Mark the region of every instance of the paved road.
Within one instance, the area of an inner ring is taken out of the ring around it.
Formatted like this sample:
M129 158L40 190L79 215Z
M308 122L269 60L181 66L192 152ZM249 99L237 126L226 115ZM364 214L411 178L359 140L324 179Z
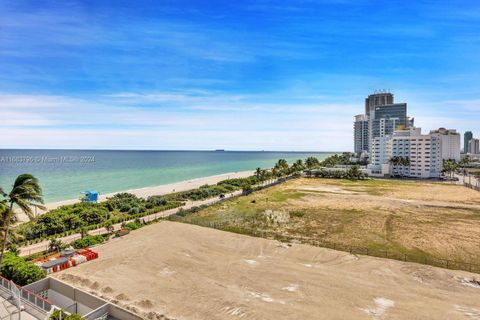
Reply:
M154 220L158 218L165 217L172 215L179 211L181 208L185 209L189 209L195 206L205 205L209 205L220 201L221 199L218 197L217 197L199 201L187 201L185 205L180 207L156 213L139 218L147 222ZM19 249L19 256L25 256L36 253L41 252L48 250L48 246L51 240L46 240L38 243L25 246ZM72 242L81 238L81 234L79 233L74 234L59 238L63 243L67 244ZM104 227L88 231L88 234L93 235L100 235L105 234L108 232ZM241 190L239 190L225 196L225 198L230 198L241 194ZM115 231L120 229L122 223L118 223L113 226ZM134 221L134 219L130 219L132 220L126 221L126 223Z

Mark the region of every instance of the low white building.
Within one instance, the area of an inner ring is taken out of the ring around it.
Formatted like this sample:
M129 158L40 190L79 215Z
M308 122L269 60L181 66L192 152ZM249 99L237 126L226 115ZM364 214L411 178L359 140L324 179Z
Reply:
M455 134L454 130L440 130L433 131L428 134L421 134L421 128L409 128L411 129L395 131L392 135L376 138L372 140L371 158L371 162L368 167L370 176L397 176L417 178L439 178L441 175L443 159L456 159L460 160L460 136ZM455 150L456 146L458 146L458 156ZM396 162L393 159L404 160Z

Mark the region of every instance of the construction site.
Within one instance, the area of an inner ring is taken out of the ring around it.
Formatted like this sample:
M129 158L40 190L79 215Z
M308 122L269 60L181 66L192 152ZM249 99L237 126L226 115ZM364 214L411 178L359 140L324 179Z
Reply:
M163 222L142 228L126 237L115 239L98 248L99 258L91 262L56 273L51 276L148 319L319 319L319 315L326 319L475 319L480 317L480 304L478 300L480 286L473 273L449 270L417 264L364 256L301 244L290 244L175 222Z

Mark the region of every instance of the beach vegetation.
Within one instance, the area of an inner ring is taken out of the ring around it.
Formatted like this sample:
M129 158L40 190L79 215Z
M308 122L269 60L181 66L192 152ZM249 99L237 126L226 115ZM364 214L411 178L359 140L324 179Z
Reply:
M153 196L146 199L139 198L132 194L121 193L101 203L91 203L85 202L67 205L49 211L41 215L34 221L20 225L14 230L27 241L40 240L54 236L57 237L64 235L72 231L81 232L83 236L87 235L88 231L109 223L113 224L134 218L177 207L184 203L175 200L167 201L167 199L161 196Z
M361 171L359 166L353 165L346 169L322 168L307 171L307 177L326 178L338 179L359 180L367 179L367 175Z
M164 198L166 197L160 196L151 196L147 198L147 203L153 206L163 206L167 204L169 202Z
M105 241L105 237L101 235L88 235L80 239L79 239L71 243L72 246L76 249L81 249L99 244L103 243Z
M11 252L5 252L2 262L1 275L4 277L13 281L17 284L23 286L42 279L46 276L45 272L39 267L37 265L27 262L24 258L20 257L15 254Z
M124 213L135 214L141 212L145 212L146 208L147 201L132 194L128 193L118 193L108 199L106 202L107 207L111 211L117 210ZM133 210L131 209L136 208Z
M130 222L125 224L124 228L129 230L132 231L140 228L143 226L140 223L136 222Z

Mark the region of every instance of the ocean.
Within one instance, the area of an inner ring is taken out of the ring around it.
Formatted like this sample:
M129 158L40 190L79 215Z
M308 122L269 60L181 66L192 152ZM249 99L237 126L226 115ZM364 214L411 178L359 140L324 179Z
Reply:
M78 198L81 191L93 189L98 191L102 194L132 189L155 186L225 173L254 170L258 167L263 168L272 168L278 159L285 159L290 163L298 159L304 159L313 155L321 160L334 153L323 152L256 152L234 151L124 151L102 150L34 150L0 149L0 186L6 191L10 190L16 176L22 173L30 173L38 178L43 190L46 203Z

